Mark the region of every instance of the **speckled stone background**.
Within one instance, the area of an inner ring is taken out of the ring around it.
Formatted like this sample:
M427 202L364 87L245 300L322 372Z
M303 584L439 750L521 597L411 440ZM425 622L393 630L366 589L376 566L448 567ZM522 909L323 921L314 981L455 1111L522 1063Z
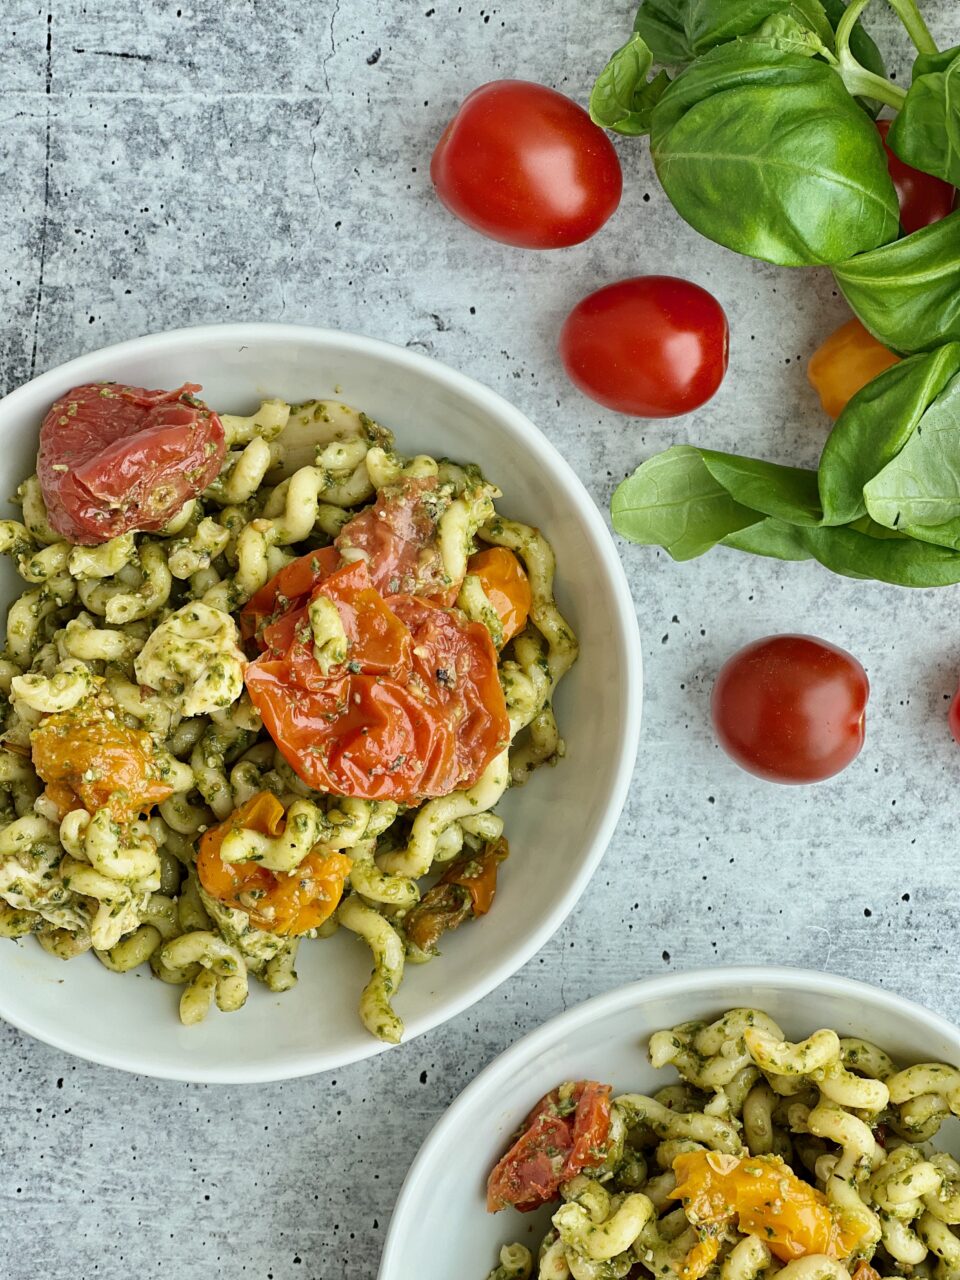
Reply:
M4 182L0 210L0 379L6 390L78 353L145 332L212 320L267 319L345 327L421 349L479 378L521 405L558 445L604 509L615 482L651 451L687 439L805 464L816 460L827 426L803 377L807 355L845 313L826 273L782 271L748 262L702 240L677 219L658 191L643 144L622 146L626 188L620 213L593 241L560 254L524 254L476 237L442 211L428 185L429 150L458 100L480 81L517 75L550 83L583 100L593 75L630 24L630 0L506 0L488 6L446 0L128 0L4 0L0 8L0 116ZM327 1076L258 1089L194 1087L135 1078L79 1062L0 1027L0 1275L5 1280L89 1280L133 1275L301 1280L374 1277L391 1207L419 1143L450 1100L486 1062L520 1035L571 1004L642 975L735 961L779 961L865 977L960 1017L956 939L960 897L955 802L960 761L944 718L960 665L957 591L913 593L836 579L814 566L781 565L722 552L680 567L649 550L622 546L645 641L646 703L641 753L630 804L604 863L572 919L525 970L455 1022L382 1057ZM731 371L716 401L690 420L649 426L599 412L567 385L553 352L563 314L585 292L615 277L647 271L685 273L717 293L732 321ZM851 648L867 666L873 687L867 745L856 765L830 785L778 790L741 774L713 745L707 715L712 676L732 648L769 631L811 630ZM942 45L960 41L958 5L930 0L925 7ZM893 15L877 0L872 30L891 48Z

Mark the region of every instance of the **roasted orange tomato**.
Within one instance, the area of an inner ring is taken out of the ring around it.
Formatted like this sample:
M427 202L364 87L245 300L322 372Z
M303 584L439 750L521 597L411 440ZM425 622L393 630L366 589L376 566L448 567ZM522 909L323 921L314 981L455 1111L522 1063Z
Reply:
M161 776L152 739L146 732L129 728L121 721L114 702L100 682L94 692L68 711L47 715L31 735L32 760L37 773L47 784L47 794L63 815L81 806L92 812L107 808L119 822L131 821L171 795L173 789Z
M503 630L501 647L525 628L532 601L530 584L526 573L517 556L507 548L491 547L470 557L468 561L468 573L478 577L486 595L499 617Z
M317 927L329 918L341 899L346 878L352 865L349 858L339 853L324 854L310 853L291 874L275 873L252 861L233 864L225 863L219 854L223 841L230 832L243 828L273 837L283 830L284 810L278 799L269 792L260 792L252 797L221 824L207 831L201 839L196 864L200 881L207 893L229 907L245 911L256 928L285 936L299 936Z
M307 553L286 565L258 591L254 594L241 611L239 617L241 633L244 639L255 638L260 648L267 647L261 636L265 628L278 621L292 611L304 609L317 586L328 578L342 562L339 551L331 546Z
M813 354L807 368L808 379L818 394L823 408L830 417L836 419L853 396L883 371L899 361L899 357L881 344L869 333L858 319L853 318L830 335Z
M823 1194L798 1178L779 1156L767 1155L743 1158L713 1151L698 1151L678 1156L672 1165L678 1181L674 1197L680 1199L690 1223L699 1228L718 1225L737 1217L740 1231L759 1236L779 1260L787 1261L811 1254L823 1254L839 1260L848 1256L863 1238L863 1225L837 1216Z
M490 910L496 891L498 866L509 855L507 840L502 838L488 843L481 852L467 854L453 862L440 879L424 896L420 903L406 916L404 923L407 937L422 950L430 952L435 949L443 933L456 928L468 918L482 916Z

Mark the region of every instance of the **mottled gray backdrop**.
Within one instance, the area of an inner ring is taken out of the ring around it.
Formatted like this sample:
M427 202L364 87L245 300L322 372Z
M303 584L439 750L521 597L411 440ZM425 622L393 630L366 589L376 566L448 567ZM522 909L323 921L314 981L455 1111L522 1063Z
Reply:
M621 146L626 186L620 213L592 242L558 254L521 253L479 238L451 219L430 195L429 151L458 100L475 84L504 75L543 80L583 100L604 56L629 30L631 0L504 0L493 6L442 0L106 0L1 0L0 117L4 176L0 213L0 379L6 389L74 355L130 336L200 322L264 319L344 327L430 352L509 396L553 438L604 509L615 482L651 451L687 439L800 463L815 462L827 425L803 376L808 353L845 312L825 272L775 270L741 259L696 237L660 196L642 143ZM956 826L960 752L948 736L944 714L960 668L958 592L913 592L835 579L816 566L782 565L721 552L681 567L646 549L622 546L642 628L646 674L644 733L632 797L615 842L573 918L518 976L454 1022L376 1060L310 1080L253 1089L186 1086L135 1078L83 1063L0 1028L0 1275L6 1280L111 1280L129 1275L304 1280L374 1277L391 1206L421 1139L462 1085L515 1038L568 1005L640 976L724 962L773 961L824 968L886 985L958 1015L956 925L960 899ZM718 294L732 321L731 371L716 401L690 420L651 426L600 412L567 385L553 352L563 314L584 293L614 277L648 271L686 273ZM873 681L867 746L854 768L817 789L775 789L742 775L714 746L707 717L712 675L733 647L773 630L809 629L853 649ZM956 4L925 5L942 44L960 41ZM876 0L873 30L890 44L893 16ZM484 1271L464 1259L464 1280Z

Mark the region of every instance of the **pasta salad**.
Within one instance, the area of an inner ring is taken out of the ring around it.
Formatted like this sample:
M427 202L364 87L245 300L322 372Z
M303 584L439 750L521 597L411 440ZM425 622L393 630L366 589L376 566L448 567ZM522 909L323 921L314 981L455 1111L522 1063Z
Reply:
M960 1272L960 1163L932 1144L945 1118L960 1114L960 1069L936 1062L901 1067L878 1045L823 1028L799 1043L787 1042L775 1020L759 1010L738 1008L710 1023L692 1022L654 1033L648 1047L655 1068L675 1067L680 1077L651 1096L629 1093L614 1098L610 1087L594 1081L566 1082L538 1102L487 1182L487 1207L492 1213L512 1205L523 1212L558 1203L536 1256L523 1244L506 1245L487 1280L613 1280L624 1277L747 1280L778 1274L779 1280L875 1280L892 1275L953 1280Z
M252 416L217 415L190 384L168 392L102 382L72 389L52 406L41 427L37 469L17 490L23 521L0 520L0 545L28 585L10 607L0 670L0 937L34 939L64 960L89 952L116 973L148 965L157 979L181 987L180 1018L186 1025L244 1005L251 975L276 992L293 986L298 945L346 929L370 946L374 971L360 998L360 1019L375 1036L396 1043L404 1030L392 1002L407 963L431 960L444 933L489 911L508 846L494 808L506 789L565 752L552 709L553 689L577 657L577 640L553 601L553 550L536 528L499 516L493 503L502 493L473 465L397 453L391 433L355 408L336 402L266 400Z

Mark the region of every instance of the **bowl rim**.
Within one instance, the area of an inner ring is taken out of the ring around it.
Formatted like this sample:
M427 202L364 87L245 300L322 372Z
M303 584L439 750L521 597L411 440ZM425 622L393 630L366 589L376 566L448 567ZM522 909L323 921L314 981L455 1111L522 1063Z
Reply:
M51 390L90 379L89 366L132 356L159 357L190 342L196 349L212 342L247 346L280 341L339 349L405 368L474 402L481 411L499 420L546 468L551 482L572 493L598 559L606 574L614 606L611 617L624 658L624 728L617 766L609 781L609 799L606 810L571 882L559 903L511 953L496 960L472 986L457 998L437 1000L429 1010L407 1022L403 1039L396 1047L375 1039L345 1056L322 1048L275 1066L245 1068L242 1063L227 1061L216 1067L151 1065L133 1052L76 1048L70 1037L24 1016L10 1016L0 990L0 1018L35 1039L87 1061L137 1074L192 1083L255 1084L303 1077L344 1067L406 1044L460 1015L514 975L537 954L573 911L602 860L626 803L637 756L643 696L641 640L635 606L617 547L597 505L573 468L532 419L498 392L438 359L385 340L343 330L269 322L236 322L183 327L139 336L84 353L39 374L0 398L0 434L6 414Z
M390 1218L377 1276L378 1280L393 1280L404 1275L402 1253L409 1203L417 1196L435 1158L448 1144L448 1132L455 1128L462 1113L470 1110L475 1098L493 1095L497 1087L571 1034L611 1014L622 1014L652 999L681 996L706 988L758 984L775 985L787 991L800 989L843 996L857 1004L919 1016L954 1046L960 1056L960 1029L939 1014L909 998L862 981L829 972L794 966L764 965L736 965L696 969L638 980L585 1000L531 1030L493 1059L452 1101L424 1139L404 1179Z

